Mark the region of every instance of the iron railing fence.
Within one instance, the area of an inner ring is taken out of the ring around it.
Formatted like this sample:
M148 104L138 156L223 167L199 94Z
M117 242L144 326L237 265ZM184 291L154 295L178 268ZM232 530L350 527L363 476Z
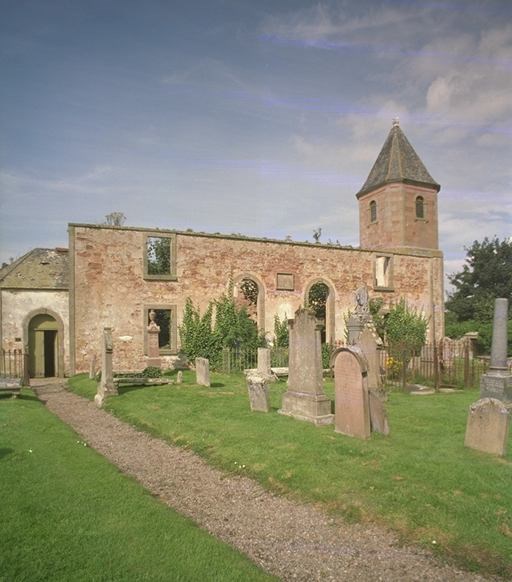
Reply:
M420 354L411 358L404 371L403 360L399 355L392 355L387 348L379 349L381 370L385 383L391 386L401 386L404 382L404 373L405 371L405 383L418 384L426 383L435 387L468 388L478 388L481 375L486 372L489 366L490 357L474 355L469 344L447 345L440 341L438 344L430 343L423 347ZM512 360L509 360L508 367L512 372Z
M226 373L239 372L244 370L257 368L257 348L250 349L230 348L223 348L221 360L217 367L220 372ZM271 366L279 368L288 366L288 348L271 348Z
M489 357L474 355L469 344L454 344L447 347L445 343L441 342L437 344L429 343L423 347L420 354L411 358L404 371L402 356L392 353L385 346L378 350L380 361L381 375L386 386L399 387L403 384L405 371L405 384L425 384L439 387L478 388L481 375L486 372L489 366ZM246 349L224 348L221 359L216 367L220 372L227 373L238 372L248 369L257 367L257 349ZM271 348L271 366L277 368L288 368L288 348ZM512 373L512 360L509 360L509 369ZM336 347L343 345L339 343Z
M24 357L22 349L16 349L8 350L2 349L0 353L0 378L24 378Z

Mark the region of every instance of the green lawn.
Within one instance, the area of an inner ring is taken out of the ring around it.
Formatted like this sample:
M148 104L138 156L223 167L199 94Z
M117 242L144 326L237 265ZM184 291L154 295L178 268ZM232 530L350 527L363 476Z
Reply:
M0 581L69 581L208 580L257 580L270 579L246 558L200 529L189 520L177 514L155 499L133 480L124 476L101 456L84 445L76 434L45 409L29 390L24 390L21 397L15 400L0 396Z
M352 520L372 520L390 525L408 540L424 544L468 567L512 576L512 441L507 458L499 459L463 447L468 405L479 397L477 392L415 396L392 392L388 406L391 429L389 438L376 434L367 442L335 434L332 427L318 427L277 414L285 387L284 382L271 385L272 413L250 413L243 376L212 374L212 388L199 387L193 384L193 374L185 372L185 384L166 387L125 388L119 396L109 398L106 407L118 417L181 446L191 448L214 465L231 472L243 472L272 490L315 502ZM71 379L72 390L91 398L95 392L94 383L82 375ZM332 382L325 388L332 397Z

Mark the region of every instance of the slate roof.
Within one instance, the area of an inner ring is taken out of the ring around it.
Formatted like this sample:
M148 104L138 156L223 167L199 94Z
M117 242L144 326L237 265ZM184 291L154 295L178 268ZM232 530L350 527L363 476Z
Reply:
M62 289L67 290L69 286L69 274L68 249L61 248L53 249L36 248L30 251L9 265L0 270L0 287L12 289Z
M360 191L356 194L357 198L386 184L400 182L433 187L439 192L440 186L432 177L399 126L398 121L395 120L386 140L368 177Z

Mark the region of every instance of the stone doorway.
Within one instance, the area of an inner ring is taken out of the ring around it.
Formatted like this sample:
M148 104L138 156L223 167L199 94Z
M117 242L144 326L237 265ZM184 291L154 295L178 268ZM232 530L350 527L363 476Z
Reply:
M48 314L38 314L30 319L28 333L29 367L29 376L33 378L41 378L54 377L59 375L60 364L59 359L59 327L55 318Z

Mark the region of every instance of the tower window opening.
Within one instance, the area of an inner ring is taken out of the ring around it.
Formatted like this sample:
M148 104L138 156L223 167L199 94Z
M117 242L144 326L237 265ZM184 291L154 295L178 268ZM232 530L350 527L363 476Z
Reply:
M420 219L424 219L425 217L425 210L424 199L422 196L418 196L415 202L416 218Z
M377 204L375 200L371 201L369 206L370 212L370 222L372 222L372 223L377 221Z

